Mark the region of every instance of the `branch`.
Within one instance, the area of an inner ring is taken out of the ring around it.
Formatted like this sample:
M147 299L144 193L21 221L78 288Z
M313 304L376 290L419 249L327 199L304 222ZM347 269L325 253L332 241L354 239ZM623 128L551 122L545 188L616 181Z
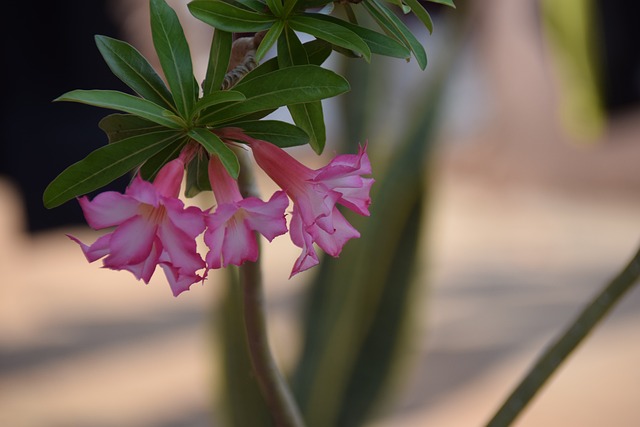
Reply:
M568 357L571 353L617 303L621 298L634 284L640 275L640 248L631 261L584 309L571 325L541 356L526 376L511 394L489 422L486 427L497 427L510 425L542 387L547 380Z

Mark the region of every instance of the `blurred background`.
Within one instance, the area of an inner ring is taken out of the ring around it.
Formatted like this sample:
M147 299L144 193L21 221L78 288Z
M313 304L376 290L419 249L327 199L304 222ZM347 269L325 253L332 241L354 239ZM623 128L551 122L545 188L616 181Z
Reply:
M375 74L365 76L360 66L333 55L329 65L356 82L380 89L377 100L364 102L356 85L352 97L324 102L328 133L326 155L318 159L307 149L294 149L295 155L316 168L355 139L368 140L378 186L404 130L427 118L413 117L423 103L434 102L438 113L423 166L425 182L416 183L425 200L405 326L395 363L369 426L472 426L484 424L548 342L568 324L584 304L629 260L640 241L640 108L640 28L631 20L640 15L638 5L620 1L459 0L457 12L425 4L434 13L435 31L430 37L419 25L414 26L430 57L424 73L414 63L374 58ZM92 39L97 33L127 40L157 65L151 43L147 0L116 0L18 3L5 6L7 25L2 28L4 90L0 153L0 426L219 426L218 402L224 399L217 310L226 279L223 273L212 274L205 286L195 285L176 300L159 273L147 287L129 275L87 264L78 247L64 236L68 232L90 243L98 235L86 227L74 202L48 212L41 205L42 190L62 169L107 142L96 123L107 111L74 104L51 104L51 100L72 88L124 89L102 61ZM640 291L635 288L560 370L515 424L519 426L640 426L640 339ZM263 247L270 336L279 363L290 371L303 352L302 323L309 284L320 268L286 279L298 251L285 237ZM185 1L173 0L189 39L198 79L204 75L211 29L188 15ZM274 185L262 175L260 183L265 195L273 193ZM126 179L110 187L123 189Z

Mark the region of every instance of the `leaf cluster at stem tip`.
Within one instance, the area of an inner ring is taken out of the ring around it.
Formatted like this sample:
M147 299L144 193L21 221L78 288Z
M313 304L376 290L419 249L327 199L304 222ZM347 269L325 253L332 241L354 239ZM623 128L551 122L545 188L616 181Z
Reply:
M162 166L178 156L187 143L198 143L209 155L218 157L232 177L238 177L239 162L232 150L215 134L215 129L230 127L240 128L249 136L266 140L281 147L309 144L319 154L324 148L326 133L321 101L348 91L350 86L343 77L320 66L333 50L370 60L372 54L404 58L413 55L421 68L426 68L426 55L421 44L394 11L383 0L364 0L358 5L343 3L350 21L332 16L333 3L325 0L196 0L187 5L192 15L215 28L205 79L200 86L196 80L188 43L176 12L163 0L150 0L150 20L153 44L164 76L164 81L141 53L128 43L105 36L95 36L97 47L111 71L131 89L133 94L110 90L75 90L62 95L55 100L82 103L121 112L106 117L100 124L111 142L64 170L45 190L43 200L45 207L53 208L73 198L93 191L134 170L138 170L144 179L152 179ZM234 32L267 32L253 55L260 61L271 47L277 46L277 55L251 71L228 90L221 90L232 56ZM431 32L432 24L428 12L415 0L394 0L390 2L416 14ZM373 17L384 32L380 33L358 24L351 6L356 6ZM286 105L295 124L262 119L274 110ZM202 176L187 169L187 196L201 191ZM303 32L316 38L304 45L296 34ZM450 0L433 1L453 6Z

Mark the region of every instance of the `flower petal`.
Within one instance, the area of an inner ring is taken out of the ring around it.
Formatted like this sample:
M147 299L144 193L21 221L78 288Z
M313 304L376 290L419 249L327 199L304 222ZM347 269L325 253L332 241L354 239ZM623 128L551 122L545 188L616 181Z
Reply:
M313 246L313 237L305 230L305 226L295 204L290 225L290 233L291 239L294 244L302 249L302 253L295 262L290 277L291 277L318 264L319 260L317 255Z
M173 294L176 297L183 292L189 290L190 286L195 283L204 280L201 276L194 274L186 274L180 269L169 263L160 263L163 270L168 281Z
M163 203L166 209L167 214L172 223L178 228L188 235L193 240L205 230L205 213L197 207L193 206L185 208L183 203L178 199L163 198Z
M90 263L95 261L109 254L109 244L111 237L112 233L107 233L109 234L104 235L99 238L90 246L83 243L75 237L67 234L70 239L79 244L86 258Z
M289 199L283 191L275 192L267 203L255 198L247 198L237 204L245 211L246 222L251 229L257 231L271 241L277 236L281 235L287 232L286 220L283 213L289 204Z
M123 269L131 272L138 280L142 280L148 284L156 268L162 249L162 245L158 238L156 237L147 258L138 264L124 266Z
M111 191L98 194L91 202L85 195L78 200L88 224L94 229L101 229L118 225L131 218L137 213L139 203L134 199L116 192Z
M350 224L338 210L335 207L332 216L335 229L334 233L328 233L319 227L315 227L307 228L307 230L312 236L314 241L328 254L334 257L337 257L348 240L360 237L360 233Z
M119 269L129 265L134 265L142 262L149 256L156 233L156 226L140 216L136 216L122 224L113 232L110 243L110 253L104 262L106 267Z
M174 225L172 221L165 221L158 226L158 235L162 243L164 249L168 255L172 265L186 272L193 273L200 269L205 268L205 263L197 252L197 246L195 240L179 228Z

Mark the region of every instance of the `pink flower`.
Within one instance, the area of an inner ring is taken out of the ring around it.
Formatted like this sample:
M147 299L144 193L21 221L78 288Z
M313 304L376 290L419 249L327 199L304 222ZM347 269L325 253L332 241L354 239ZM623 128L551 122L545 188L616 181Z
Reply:
M288 195L294 201L290 230L292 242L302 249L302 253L295 263L291 275L296 274L318 264L319 260L312 243L315 243L331 256L337 257L347 241L360 235L337 209L336 204L340 204L362 215L369 215L370 198L369 193L374 180L361 176L371 174L371 167L366 151L366 145L355 155L338 155L327 165L317 170L310 169L297 161L283 150L273 144L251 138L233 129L227 129L228 136L248 143L251 147L257 163Z
M238 184L228 173L220 161L215 155L210 157L208 169L210 182L218 204L215 212L206 218L207 230L204 237L205 242L210 249L205 259L209 268L218 268L229 265L240 265L246 261L256 262L258 255L258 246L255 231L263 235L270 241L277 236L286 233L287 229L284 212L289 202L285 193L281 191L276 192L267 203L253 197L243 198L239 190Z
M116 226L115 230L99 238L91 245L86 245L73 236L68 236L80 245L88 261L93 262L104 257L103 262L104 267L115 270L128 270L138 279L148 283L157 265L161 265L175 297L195 283L204 279L195 272L206 267L205 263L197 252L195 238L205 230L204 213L197 207L185 208L183 203L177 198L184 173L184 161L180 158L167 163L160 171L152 184L137 176L123 194L115 192L105 192L98 195L90 202L86 196L78 199L87 221L93 229L102 229Z

